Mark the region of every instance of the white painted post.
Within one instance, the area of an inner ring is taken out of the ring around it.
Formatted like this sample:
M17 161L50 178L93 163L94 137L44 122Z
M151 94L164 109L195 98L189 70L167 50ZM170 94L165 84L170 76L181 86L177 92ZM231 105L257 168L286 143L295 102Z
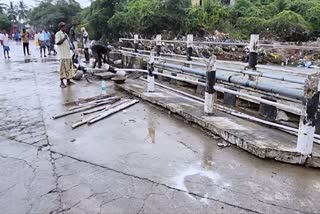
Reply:
M297 146L297 151L304 155L310 155L312 154L316 124L318 111L319 100L320 80L320 74L316 73L308 76L305 83L304 92L304 97L303 104L304 106L303 113L300 118Z
M160 56L161 51L161 47L162 41L161 43L162 38L161 34L158 34L156 37L156 46L157 56Z
M259 39L259 35L255 34L253 34L250 36L249 55L249 65L245 68L253 68L251 69L256 70L257 61L258 55L258 47Z
M187 54L187 60L190 61L192 60L191 56L192 58L193 44L193 34L188 34L187 37L187 51L188 49Z
M139 36L140 35L136 34L134 36L134 46L135 52L138 52L138 46Z
M215 87L216 77L216 55L215 57L214 55L210 57L207 68L206 77L206 83L205 98L204 111L206 115L212 115L214 112L215 94L214 85Z
M250 52L254 52L256 53L258 52L259 36L258 34L251 34L250 37L250 41L249 50Z
M148 83L147 88L148 86L148 92L154 92L155 90L155 80L153 72L154 72L154 60L155 62L154 50L152 50L150 54L150 56L148 64L148 75L147 79Z

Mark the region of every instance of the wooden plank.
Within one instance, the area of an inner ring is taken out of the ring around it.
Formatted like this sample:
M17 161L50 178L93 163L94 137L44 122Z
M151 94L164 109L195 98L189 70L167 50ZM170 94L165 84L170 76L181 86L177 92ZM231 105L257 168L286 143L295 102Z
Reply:
M71 126L73 129L77 128L89 122L89 121L94 119L95 118L99 117L101 114L102 113L95 115L91 117L86 118L76 123ZM102 111L106 111L110 109L112 109L118 106L128 102L128 99L125 99L111 105L107 105L106 107L103 107Z
M114 94L110 94L112 95L99 95L94 97L86 98L81 98L77 100L79 101L74 101L65 103L64 105L68 106L71 105L76 105L90 102L91 101L104 99L114 96Z
M53 119L56 119L70 115L84 111L97 107L98 107L102 105L113 103L121 99L119 98L108 98L111 100L107 100L103 102L94 104L88 106L70 111L68 111L58 114L54 116L53 115Z
M133 105L134 105L140 101L138 100L131 100L127 102L124 102L124 103L117 106L116 107L106 111L102 113L97 117L96 117L93 119L89 121L88 120L88 124L92 124L101 120L107 117L112 115Z
M119 98L116 96L111 97L102 99L100 99L96 100L88 102L89 103L80 104L80 105L69 108L68 111L70 111L81 108L91 105L100 103L106 101L110 100L112 98Z

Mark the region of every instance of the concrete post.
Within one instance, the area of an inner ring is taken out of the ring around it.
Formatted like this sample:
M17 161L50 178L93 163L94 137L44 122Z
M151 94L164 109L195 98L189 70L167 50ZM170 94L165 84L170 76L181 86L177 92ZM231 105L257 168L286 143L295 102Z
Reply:
M150 58L148 64L148 79L147 77L148 85L148 92L154 92L155 90L155 78L153 73L154 71L154 63L155 59L154 54L154 50L152 50L150 54Z
M159 58L161 51L161 42L162 38L161 34L158 34L156 37L156 49L157 55Z
M320 78L320 74L316 73L308 76L305 83L304 90L304 96L303 103L304 107L303 111L303 115L301 115L298 136L297 147L297 151L304 155L308 155L312 154L313 144L316 125L318 110L319 100Z
M187 60L190 61L192 60L191 56L192 58L193 46L193 34L188 34L187 37Z
M206 85L205 98L204 111L206 115L212 115L214 112L215 94L214 85L215 87L216 77L216 55L215 57L214 55L210 57L209 62L207 67L206 78Z
M134 37L134 49L137 54L138 50L138 45L139 41L138 43L139 39L139 35L137 34L135 34Z
M249 55L249 65L245 68L250 68L254 70L256 70L257 61L258 55L258 47L259 39L259 35L255 34L253 34L250 36Z

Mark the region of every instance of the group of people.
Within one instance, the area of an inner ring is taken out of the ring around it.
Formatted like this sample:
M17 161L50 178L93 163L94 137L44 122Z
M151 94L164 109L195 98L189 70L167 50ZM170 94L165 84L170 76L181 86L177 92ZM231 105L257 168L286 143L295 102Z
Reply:
M35 38L36 46L39 46L40 48L40 57L47 57L46 54L46 48L48 52L48 56L49 54L50 56L52 51L55 56L57 53L54 47L55 45L55 35L53 32L49 32L46 28L38 33L35 34Z
M62 22L58 24L59 30L56 34L50 32L45 29L39 32L35 33L33 37L35 41L36 45L40 47L40 57L47 57L46 52L46 48L50 56L52 51L55 56L58 53L55 49L55 45L58 49L59 56L60 62L60 87L63 88L75 84L71 81L74 76L75 64L78 59L79 54L78 47L78 40L82 43L85 59L85 63L89 63L90 59L90 55L89 51L91 47L92 53L95 57L94 68L98 62L98 67L101 68L102 62L106 63L107 61L106 57L109 58L110 46L101 45L90 42L89 35L84 27L81 28L81 39L77 40L76 28L78 24L74 23L73 24L69 32L67 33L66 23ZM0 43L3 47L4 54L5 58L10 58L9 36L6 31L0 32ZM21 35L21 40L23 44L23 51L25 56L30 55L29 45L31 36L29 32L25 29L23 29ZM64 80L66 80L66 85L64 81Z

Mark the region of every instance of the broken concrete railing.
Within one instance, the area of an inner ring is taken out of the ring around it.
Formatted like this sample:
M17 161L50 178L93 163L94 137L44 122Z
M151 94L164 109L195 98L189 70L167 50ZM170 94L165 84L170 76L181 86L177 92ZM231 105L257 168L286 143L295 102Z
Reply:
M304 90L303 109L300 119L300 123L299 128L297 146L297 151L304 155L311 155L313 148L313 144L315 133L319 102L320 78L320 73L315 73L310 75L309 75L305 82Z

